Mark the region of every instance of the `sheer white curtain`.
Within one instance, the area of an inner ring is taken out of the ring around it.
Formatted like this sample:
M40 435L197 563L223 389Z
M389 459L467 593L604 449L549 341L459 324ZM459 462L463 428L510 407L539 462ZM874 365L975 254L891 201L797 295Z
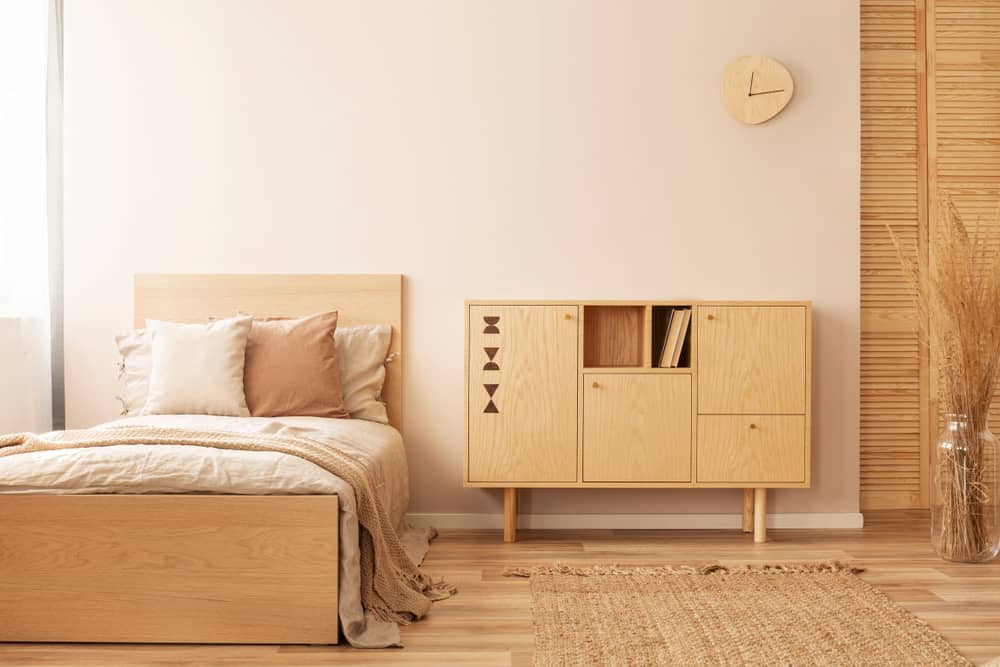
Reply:
M1 0L0 5L0 431L49 430L52 419L49 283L47 116L46 105L49 69L49 0Z

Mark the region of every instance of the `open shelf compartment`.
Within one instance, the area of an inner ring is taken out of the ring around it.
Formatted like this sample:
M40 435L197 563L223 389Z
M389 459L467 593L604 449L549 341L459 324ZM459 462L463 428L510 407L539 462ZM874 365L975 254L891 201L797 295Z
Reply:
M643 368L643 360L646 314L646 305L584 305L583 348L585 368Z
M664 351L664 344L668 335L671 316L674 312L679 313L686 309L691 310L691 320L694 313L692 304L666 304L662 305L653 305L651 314L650 357L650 364L652 368L661 368L660 364L661 357ZM691 352L694 322L690 321L684 334L678 364L672 368L680 369L691 369Z

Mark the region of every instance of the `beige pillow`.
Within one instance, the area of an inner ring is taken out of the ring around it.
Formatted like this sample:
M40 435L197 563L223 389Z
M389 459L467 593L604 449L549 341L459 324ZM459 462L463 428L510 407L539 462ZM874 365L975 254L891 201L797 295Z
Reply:
M249 416L243 386L245 348L252 321L251 317L236 317L205 324L187 324L150 320L146 320L146 328L152 335L152 364L149 382L149 391L142 414L208 414L228 416Z
M152 335L144 329L135 329L115 332L115 339L121 358L119 365L119 378L122 383L122 395L117 397L122 403L122 415L135 415L141 413L147 398L149 383L149 376L152 364Z
M341 381L336 348L333 336L337 323L338 312L329 312L296 319L270 319L254 321L247 341L244 375L244 387L247 405L252 416L274 417L295 415L340 418L348 418L341 391Z
M335 333L335 339L341 372L341 386L346 409L353 418L388 424L386 408L381 397L386 372L385 365L391 339L391 326L386 324L338 327Z

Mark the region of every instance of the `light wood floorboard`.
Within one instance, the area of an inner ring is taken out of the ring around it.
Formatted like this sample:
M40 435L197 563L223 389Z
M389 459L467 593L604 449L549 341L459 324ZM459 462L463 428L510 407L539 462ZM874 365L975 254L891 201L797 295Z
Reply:
M869 512L864 530L771 530L767 544L755 544L751 535L738 531L522 531L516 544L503 544L500 531L451 531L443 533L431 550L425 569L435 577L446 577L460 587L459 595L435 605L428 618L403 629L405 650L360 651L344 647L212 646L0 645L0 665L63 665L76 667L122 665L190 666L195 665L410 665L530 666L533 646L528 581L501 576L505 567L558 562L573 564L624 563L642 564L771 563L840 559L867 569L861 576L938 630L965 655L979 664L1000 655L1000 559L986 565L956 565L938 560L930 549L926 511Z

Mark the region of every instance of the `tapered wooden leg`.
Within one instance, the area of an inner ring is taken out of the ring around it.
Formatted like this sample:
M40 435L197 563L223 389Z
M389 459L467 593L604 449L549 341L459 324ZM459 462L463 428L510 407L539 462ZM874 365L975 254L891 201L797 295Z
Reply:
M752 532L753 528L754 504L754 490L750 488L743 489L743 504L742 527L742 532L747 533Z
M763 543L767 541L766 515L767 495L767 488L756 488L754 491L754 543Z
M517 488L504 488L504 543L512 543L516 541L517 519Z

